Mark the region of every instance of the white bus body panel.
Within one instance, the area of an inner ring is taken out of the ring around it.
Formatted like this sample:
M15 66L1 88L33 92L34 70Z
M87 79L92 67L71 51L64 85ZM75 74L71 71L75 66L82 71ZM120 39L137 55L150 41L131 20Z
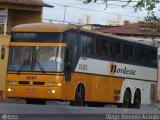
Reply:
M138 88L141 90L141 99L142 97L141 103L144 104L149 104L151 103L150 96L151 88L151 84L156 84L157 80L157 70L156 68L146 67L134 65L127 64L123 63L119 63L111 61L100 60L89 58L81 57L79 60L75 71L78 72L86 73L90 74L105 75L110 76L121 77L125 79L122 85L119 104L123 102L123 97L125 89L128 87L131 89L132 98L132 102L133 104L134 93L137 87ZM111 65L116 65L116 72L113 73L113 70L111 73ZM124 71L124 69L127 71L134 71L135 74L125 74L128 73Z

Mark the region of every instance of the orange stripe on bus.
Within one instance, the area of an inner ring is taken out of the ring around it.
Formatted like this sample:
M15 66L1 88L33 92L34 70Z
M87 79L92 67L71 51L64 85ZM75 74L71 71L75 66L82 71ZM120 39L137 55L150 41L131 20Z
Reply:
M12 42L8 44L10 45L8 46L38 46L42 47L40 46L46 47L59 46L65 47L68 45L65 43L34 43L20 42Z

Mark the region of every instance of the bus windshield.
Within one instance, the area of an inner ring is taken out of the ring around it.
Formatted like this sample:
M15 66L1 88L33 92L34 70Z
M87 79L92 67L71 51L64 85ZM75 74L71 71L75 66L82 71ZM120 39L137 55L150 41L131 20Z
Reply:
M27 71L44 72L58 72L63 71L64 65L64 56L65 48L63 47L18 47L12 46L10 50L9 61L8 70L11 71Z

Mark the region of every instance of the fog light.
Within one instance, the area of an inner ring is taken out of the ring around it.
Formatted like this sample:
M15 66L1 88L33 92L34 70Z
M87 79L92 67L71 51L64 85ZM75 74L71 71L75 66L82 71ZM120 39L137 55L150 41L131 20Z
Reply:
M16 85L18 83L15 81L8 81L8 85Z
M53 94L55 94L56 91L54 90L48 90L48 93Z

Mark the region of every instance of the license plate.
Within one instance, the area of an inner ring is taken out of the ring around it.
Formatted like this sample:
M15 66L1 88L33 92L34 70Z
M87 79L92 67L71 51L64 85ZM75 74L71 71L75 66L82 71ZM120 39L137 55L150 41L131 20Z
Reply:
M30 93L34 93L36 91L33 89L26 89L26 92Z

